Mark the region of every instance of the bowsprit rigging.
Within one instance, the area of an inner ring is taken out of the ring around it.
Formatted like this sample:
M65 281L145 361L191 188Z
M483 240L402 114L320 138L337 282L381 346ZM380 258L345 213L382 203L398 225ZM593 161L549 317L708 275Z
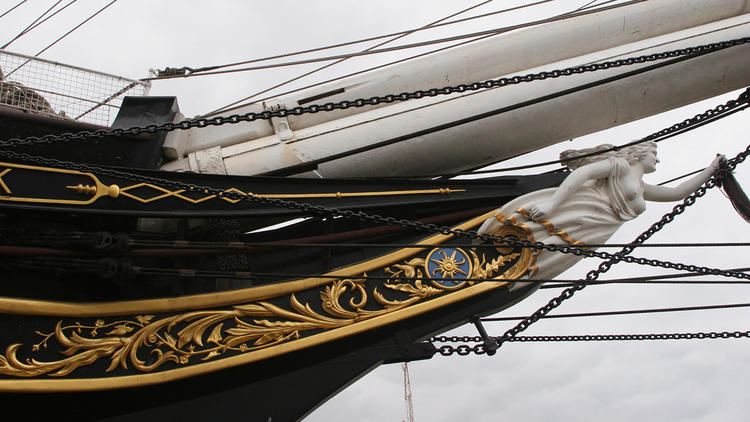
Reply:
M264 397L252 409L264 419L295 420L375 365L432 358L434 354L494 353L504 342L721 338L748 337L744 331L531 337L517 335L587 285L619 282L598 278L615 263L626 262L681 272L638 282L669 281L674 277L716 275L748 282L747 269L630 255L637 248L647 254L673 243L643 243L725 178L750 152L749 148L721 164L719 159L676 188L634 183L619 191L630 208L660 193L698 189L633 242L619 244L579 237L547 208L523 203L516 214L496 207L569 188L587 166L535 175L466 180L446 178L397 178L406 175L453 175L555 142L572 127L586 97L594 98L586 107L605 107L607 89L629 115L610 113L580 133L621 122L747 86L745 10L692 1L676 4L672 17L642 1L549 22L545 29L554 33L594 34L627 16L625 27L563 53L528 37L536 28L509 37L534 43L550 61L521 66L513 59L481 72L454 73L458 64L445 60L399 82L397 77L381 86L348 80L237 110L235 115L184 119L174 98L126 98L111 130L83 125L52 109L48 117L0 107L11 127L0 134L0 264L6 282L0 302L0 392L16 408L42 400L50 406L39 413L47 417L73 400L89 403L81 417L94 418L124 415L146 419L161 417L178 405L182 414L195 417L213 409L246 415L247 397ZM660 141L746 109L747 90L739 97L639 140L575 158L609 174L590 178L606 186L619 180L637 181L657 163L654 141ZM563 293L503 335L491 338L480 318L518 303L555 276L544 272L547 255L606 260L583 280L558 280ZM537 119L540 108L566 104L572 115L560 134L548 118L553 135L520 149L505 144L512 131L486 128L516 118ZM469 321L477 325L479 346L438 346L441 331ZM667 34L674 40L629 59L601 51L614 46ZM655 91L636 99L628 94L662 88L660 81L677 74L682 78L668 88L679 91L688 73L696 89L671 97ZM596 51L611 58L554 66L542 72L535 68ZM461 143L460 151L451 157L432 147L439 138ZM386 151L401 150L392 172L374 168L389 161L373 158ZM494 141L500 155L470 150L487 142L490 132L503 135ZM685 247L746 246L746 242L695 242ZM486 38L469 49L491 51L504 43ZM702 26L676 43L672 33L698 25ZM639 24L644 18L667 21L657 29ZM4 78L19 92L34 93L34 88ZM501 228L485 231L487 221L502 221ZM417 144L428 147L417 156L407 152ZM367 178L333 178L339 171ZM714 309L739 308L741 304L703 306ZM326 143L328 137L345 137L345 142ZM440 121L419 116L443 113ZM705 12L694 20L692 6ZM260 173L302 177L260 177ZM675 307L648 312L677 312ZM549 242L542 232L562 240ZM292 397L294 404L275 398ZM425 86L411 87L418 78Z
M407 49L465 39L471 39L488 35L496 35L527 27L535 26L547 23L600 12L606 10L623 7L634 3L638 3L645 0L636 0L619 4L591 9L586 7L582 7L575 11L539 21L467 34L446 38L432 40L395 47L390 47L376 50L370 49L355 53L332 56L265 65L260 65L252 67L219 71L221 69L247 64L269 61L275 59L313 52L349 45L349 43L314 49L293 53L243 61L234 63L196 68L187 67L175 68L167 68L163 71L157 71L155 77L145 79L149 80L164 79L211 75L257 70L276 67L291 66L309 63L322 62L373 54L378 54L396 50ZM393 36L409 34L419 30L424 30L436 25L428 25L422 28L355 41L356 43ZM498 13L517 10L521 7L503 9ZM444 24L458 23L463 20L449 22ZM545 2L538 2L530 5L540 4ZM476 19L476 17L466 19Z
M278 109L219 117L184 120L178 123L166 123L141 127L117 128L108 130L84 131L39 137L16 138L0 141L0 147L13 147L91 139L112 136L130 136L217 126L292 116L379 105L438 96L504 87L548 79L593 72L673 58L687 57L691 58L732 47L744 45L750 42L750 37L711 44L610 61L530 74L446 87L439 89L418 90L410 92L329 103L295 107L291 109ZM744 93L737 99L704 114L682 122L651 135L645 141L660 138L670 133L698 124L698 120L703 120L746 103L748 94Z

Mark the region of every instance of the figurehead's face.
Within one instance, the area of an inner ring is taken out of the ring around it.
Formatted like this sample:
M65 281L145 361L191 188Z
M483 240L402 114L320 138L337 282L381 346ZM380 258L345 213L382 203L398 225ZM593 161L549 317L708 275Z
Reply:
M644 173L651 173L655 171L657 163L661 162L657 159L657 153L656 148L648 148L643 154L640 158L640 162L644 170Z

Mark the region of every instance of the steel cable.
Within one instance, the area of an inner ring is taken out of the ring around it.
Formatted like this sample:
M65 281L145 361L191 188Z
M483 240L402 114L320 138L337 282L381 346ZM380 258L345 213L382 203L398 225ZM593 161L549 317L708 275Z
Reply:
M516 25L449 37L385 48L355 53L341 54L309 59L300 60L264 65L253 66L244 68L226 70L206 71L145 78L140 80L149 80L182 78L222 74L267 69L328 61L339 59L370 55L383 53L437 44L464 39L477 37L490 34L494 35L519 29L590 14L621 7L626 6L630 4L642 2L648 0L632 0L625 3L572 13Z
M12 12L14 10L25 3L28 0L22 0L17 4L14 6L13 6L8 10L0 15L0 19L1 18Z

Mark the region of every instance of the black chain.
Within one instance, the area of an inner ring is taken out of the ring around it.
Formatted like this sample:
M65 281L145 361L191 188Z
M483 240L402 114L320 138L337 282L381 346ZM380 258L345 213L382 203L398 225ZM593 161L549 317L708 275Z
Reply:
M26 146L113 136L136 135L146 133L168 132L176 130L185 130L260 120L268 120L275 117L284 117L368 106L453 94L514 85L534 81L586 73L673 58L704 54L744 44L750 42L750 36L710 44L616 60L577 66L558 70L546 71L524 75L520 75L479 82L393 94L328 103L320 105L300 106L289 109L269 110L261 112L251 112L223 117L203 118L140 127L105 129L55 135L47 135L42 137L14 138L0 142L0 147Z
M382 223L449 235L466 237L588 257L607 259L597 269L589 272L585 278L566 290L499 338L499 344L512 340L516 335L541 318L605 272L618 262L626 262L705 274L722 275L728 277L750 279L750 275L739 272L629 256L635 247L629 246L614 254L558 245L547 245L542 243L496 236L390 217L384 217L363 212L317 206L274 198L266 198L238 192L226 192L215 188L193 185L147 176L141 176L109 169L1 150L0 155L12 159L74 170L158 185L178 190L199 191L231 199L256 201L270 206L287 208L324 216L338 215L367 222ZM133 135L220 125L281 117L401 101L498 87L588 72L682 56L703 54L750 42L750 37L660 53L551 71L460 85L438 89L419 90L414 92L300 107L225 117L204 118L176 123L169 123L124 129L100 130L20 139L16 138L0 142L0 146L7 147L48 143L117 135ZM632 244L641 244L705 194L707 190L718 185L717 178L731 171L750 154L750 145L746 150L731 160L712 178L637 238ZM737 98L692 118L664 129L638 142L670 134L712 118L742 103L748 102L748 90ZM462 344L459 354L466 354L476 349Z
M723 270L645 258L635 258L627 255L634 248L624 248L621 252L614 254L562 245L551 245L512 238L506 238L430 224L426 224L409 220L370 214L362 211L343 210L335 208L329 208L275 198L266 198L234 191L228 192L213 187L193 185L149 176L145 176L79 163L74 163L5 150L0 150L0 156L11 159L73 170L157 185L175 190L197 191L233 199L252 201L275 207L286 208L327 217L338 215L370 223L395 225L418 230L490 241L502 242L525 247L610 260L600 265L600 272L606 271L613 263L621 261L670 269L737 278L750 279L750 275L740 272ZM720 114L746 103L750 100L749 89L738 97L684 121L656 132L663 136L677 132L693 125L699 124ZM685 206L691 205L696 198L705 194L705 185L675 208L674 215L664 217L638 238L641 243L683 211ZM750 153L747 150L728 162L725 171L730 171ZM563 292L564 299L572 296L575 291L581 288L572 287ZM713 188L717 184L713 178L708 182ZM589 274L592 281L597 278ZM652 135L643 139L653 139Z
M208 194L235 200L244 200L257 202L269 206L297 210L304 213L328 217L337 215L366 222L400 226L421 231L466 237L489 242L496 242L587 257L613 260L697 273L745 279L750 279L750 274L740 272L665 261L655 259L639 258L563 245L553 245L508 237L497 236L432 224L391 217L386 217L361 211L345 210L275 198L269 198L233 191L225 191L212 187L195 185L149 176L145 176L79 163L74 163L5 150L0 150L0 157L54 167L84 172L94 173L98 175L157 185L174 190L183 190Z
M598 268L589 272L584 279L580 280L525 319L496 339L498 346L506 342L519 341L584 341L588 339L600 340L640 340L663 339L703 338L705 337L684 337L688 334L617 335L607 336L516 336L521 332L559 306L563 301L568 299L587 286L588 282L596 280L603 273L609 270L612 265L622 261L629 262L629 254L634 250L636 245L643 243L670 222L678 215L683 213L687 207L694 204L697 198L704 196L709 189L719 186L721 178L735 169L738 164L744 161L750 153L750 144L746 149L727 162L717 171L715 175L654 224L636 238L634 242L600 264ZM485 354L482 343L474 346L462 345L455 348L445 349L447 354L440 349L442 355L449 355L456 353L463 356L470 353ZM447 337L443 336L430 339L437 342L452 341L482 341L482 337ZM643 258L635 258L636 262L651 266L653 260ZM731 336L738 337L749 335L736 332ZM709 333L708 338L716 338L717 333ZM728 338L728 333L721 333L722 338ZM744 91L745 102L749 91ZM699 333L695 336L702 336L705 334Z
M498 341L499 346L514 337L521 332L559 306L564 301L570 298L577 292L585 288L589 282L597 280L600 275L608 271L613 265L623 261L628 262L635 262L646 265L652 265L654 260L643 258L634 258L629 256L638 244L643 243L670 222L678 215L682 214L688 206L694 204L696 199L705 195L708 189L717 186L716 177L712 177L694 192L684 199L682 203L675 206L672 211L666 214L640 235L632 242L633 246L623 247L621 251L610 256L596 268L588 273L585 278L578 281L572 286L564 290L558 295L525 319L521 321L515 326L506 331Z
M570 299L576 292L585 288L589 282L597 280L602 273L606 272L615 264L622 261L631 262L628 255L633 252L636 246L643 243L676 217L684 212L687 207L693 205L697 198L704 196L708 190L720 185L720 180L727 174L732 172L738 164L744 161L750 153L750 144L745 150L732 159L727 161L721 168L717 170L715 175L677 205L673 209L636 238L632 243L600 264L598 268L587 273L586 277L565 290L531 315L506 332L499 340L497 344L501 345L521 332L556 308L565 300ZM635 258L634 261L640 264L651 265L653 260L642 258ZM737 100L747 102L750 90L745 90Z
M216 188L189 184L148 176L144 176L78 163L74 163L4 150L0 150L0 157L55 167L63 168L140 182L149 183L176 190L197 191L233 199L253 201L271 206L291 209L326 217L337 215L372 223L381 223L419 230L444 234L449 234L487 241L497 241L519 246L596 258L607 259L617 262L621 261L678 270L746 279L750 279L750 275L741 272L716 269L650 259L625 256L621 253L613 254L562 245L551 245L512 238L506 238L457 229L390 217L384 217L363 212L316 206L275 198L267 198L236 192L226 192ZM693 117L656 132L662 136L666 136L704 122L747 103L750 99L750 88L734 99L726 102ZM728 168L732 169L746 158L747 152L729 161ZM665 223L655 224L650 230L654 232L660 229ZM640 141L656 139L652 134ZM569 297L572 293L563 293Z
M241 192L227 191L207 186L200 186L149 176L145 176L79 163L73 163L50 158L39 157L17 152L0 150L0 157L6 157L11 159L71 170L94 173L99 175L157 185L174 190L183 190L191 192L200 192L230 199L252 201L274 207L293 209L305 213L328 217L338 215L366 222L400 226L421 231L466 237L491 242L498 242L554 252L558 252L593 258L609 259L612 263L622 261L638 264L703 274L720 275L727 277L750 279L750 275L742 272L726 270L645 258L637 258L619 253L614 254L563 245L552 245L520 239L497 236L432 224L426 224L415 221L371 214L362 211L344 210L337 208L329 208L276 198L269 198ZM705 195L705 187L684 200L689 206L695 199L688 203L690 198ZM656 223L649 230L652 234L659 230L665 223ZM581 290L573 287L564 291L565 298L572 296L574 290ZM679 205L674 208L682 207L680 211L672 211L675 215L684 211L684 205ZM711 179L712 187L717 183ZM747 149L745 154L750 154Z
M666 340L689 340L712 339L729 339L750 338L750 331L722 332L667 333L641 334L612 334L600 335L596 334L586 335L529 336L516 336L504 341L517 342L574 342L595 341L599 342L606 341L643 341ZM470 354L482 355L486 354L483 342L472 345L464 344L457 346L445 345L438 347L438 353L444 356L450 356L454 354L461 356L466 356ZM439 336L431 339L432 342L482 342L482 336ZM495 341L501 338L494 338Z

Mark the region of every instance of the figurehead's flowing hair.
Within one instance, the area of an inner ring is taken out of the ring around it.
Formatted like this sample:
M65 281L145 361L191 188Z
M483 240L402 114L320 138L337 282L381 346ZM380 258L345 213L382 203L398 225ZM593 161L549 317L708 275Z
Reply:
M617 147L611 144L603 144L595 147L576 150L565 150L559 155L563 165L567 167L571 170L599 161L607 159L611 157L617 157L625 159L629 163L633 163L639 161L642 157L656 149L656 142L649 141L614 150L610 150Z

